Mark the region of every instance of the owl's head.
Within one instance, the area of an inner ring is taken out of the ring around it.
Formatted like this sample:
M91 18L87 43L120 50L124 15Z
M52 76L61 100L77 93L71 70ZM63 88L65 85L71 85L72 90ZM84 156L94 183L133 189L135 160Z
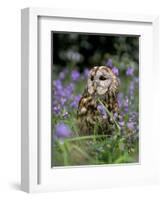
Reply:
M118 79L112 71L111 69L105 66L96 66L91 69L88 75L87 89L89 94L92 95L102 96L106 94L113 95L111 94L116 94L118 91L119 85L119 81Z

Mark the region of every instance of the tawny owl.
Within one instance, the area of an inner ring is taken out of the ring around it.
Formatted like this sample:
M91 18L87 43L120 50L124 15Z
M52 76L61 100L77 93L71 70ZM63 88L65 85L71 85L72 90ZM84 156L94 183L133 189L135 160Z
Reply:
M111 69L105 66L96 66L91 69L88 75L87 85L83 94L79 102L77 116L78 121L79 131L81 135L89 135L94 134L94 130L98 131L99 134L106 134L110 135L112 130L111 128L113 124L113 120L111 116L118 115L119 115L119 111L117 99L117 96L119 88L119 81L115 74L113 73Z

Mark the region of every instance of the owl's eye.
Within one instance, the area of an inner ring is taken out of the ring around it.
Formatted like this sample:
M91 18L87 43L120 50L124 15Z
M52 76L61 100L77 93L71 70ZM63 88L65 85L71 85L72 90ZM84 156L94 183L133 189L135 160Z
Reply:
M100 75L99 80L106 80L106 77L102 76L101 77Z
M94 77L92 75L90 79L91 79L92 82L94 79Z

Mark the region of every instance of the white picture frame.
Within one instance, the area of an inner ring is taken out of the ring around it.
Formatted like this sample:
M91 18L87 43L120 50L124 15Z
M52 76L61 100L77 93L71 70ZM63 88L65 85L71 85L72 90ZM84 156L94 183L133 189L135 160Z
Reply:
M78 189L86 189L105 188L117 186L153 184L158 183L159 178L158 167L158 154L159 133L157 125L157 118L154 114L158 95L158 91L155 89L157 84L158 60L158 16L146 16L99 12L72 10L59 10L43 8L26 8L22 9L21 24L21 48L21 64L22 68L21 77L22 77L21 84L22 111L21 136L21 184L22 190L27 192L48 191L54 191ZM140 159L139 163L132 165L128 164L124 165L107 165L95 167L96 166L74 167L67 167L52 169L50 162L51 135L50 130L50 95L51 89L49 84L51 80L50 35L51 30L64 31L89 32L127 34L141 35L140 50L140 102L141 106L140 123L141 128L140 143ZM152 87L153 91L152 97L150 96ZM100 27L100 31L97 31L97 27ZM45 65L50 67L45 69ZM149 114L150 110L151 116Z

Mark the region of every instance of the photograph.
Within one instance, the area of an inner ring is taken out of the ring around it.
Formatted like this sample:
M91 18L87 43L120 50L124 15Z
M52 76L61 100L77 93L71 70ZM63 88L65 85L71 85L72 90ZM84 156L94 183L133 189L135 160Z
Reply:
M135 164L139 163L139 145L140 141L139 126L139 44L140 35L124 35L96 33L62 32L52 31L51 34L51 167L94 166L120 164Z

